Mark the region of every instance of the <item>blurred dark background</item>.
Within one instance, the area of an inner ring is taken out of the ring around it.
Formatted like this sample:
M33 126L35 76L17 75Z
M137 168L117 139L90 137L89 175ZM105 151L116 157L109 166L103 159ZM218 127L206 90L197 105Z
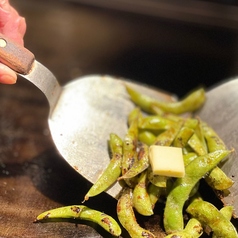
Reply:
M89 74L108 74L121 76L154 85L182 96L190 90L201 85L208 87L214 83L237 75L237 52L238 8L235 1L184 1L134 0L129 1L121 0L108 1L98 0L71 0L66 1L52 0L26 0L22 1L12 0L12 3L26 19L28 27L25 39L25 45L35 54L37 59L54 72L62 84L76 77Z

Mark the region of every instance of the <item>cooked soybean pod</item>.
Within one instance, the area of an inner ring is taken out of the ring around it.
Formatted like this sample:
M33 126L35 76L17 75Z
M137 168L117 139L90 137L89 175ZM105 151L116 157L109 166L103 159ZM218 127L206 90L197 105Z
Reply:
M230 238L237 238L238 236L237 232L235 228L231 222L212 204L208 202L200 200L201 201L198 200L194 201L187 207L186 211L201 222L201 223L206 224L212 229L214 233L217 237Z
M164 213L164 225L165 229L168 234L179 231L181 231L184 229L183 210L184 205L188 198L193 188L200 179L209 171L213 168L223 159L229 155L232 151L224 150L219 150L196 158L190 163L185 167L185 176L182 178L177 178L174 183L173 187L167 197Z
M140 116L140 112L138 109L134 109L129 116L129 127L126 135L123 141L123 149L122 168L122 174L125 174L137 159L137 152L136 152L138 137L138 121Z
M207 151L203 144L196 133L194 133L190 138L188 141L188 144L193 150L194 151L199 155L203 155L207 153Z
M132 101L139 106L145 111L149 113L153 113L156 111L152 108L154 107L161 110L163 112L168 112L176 114L181 114L187 112L192 112L196 110L201 107L204 103L206 98L204 89L202 88L195 91L186 96L185 98L176 102L169 102L159 101L152 98L146 95L140 93L133 89L128 86L126 86L127 91L130 96Z
M125 188L121 196L118 201L117 206L117 215L119 220L121 224L128 232L131 237L140 238L155 238L155 235L149 231L141 227L137 222L133 208L132 203L132 193L131 189L127 188Z
M153 144L156 138L155 134L148 130L140 130L139 133L138 137L139 141L140 141L148 145L149 146Z
M51 219L66 218L75 219L86 220L91 221L98 224L99 225L111 234L115 236L120 236L121 232L121 229L117 222L110 216L106 214L96 210L88 208L88 207L81 205L73 205L71 206L67 206L58 208L43 212L42 214L38 215L36 221L39 221Z
M224 206L224 207L220 209L220 211L223 215L224 216L229 220L231 219L233 215L234 207L230 205L226 205L228 206Z
M209 186L216 190L225 190L230 188L234 183L234 181L225 174L219 167L216 167L213 169L206 175L205 180Z
M118 180L124 179L128 179L132 178L136 176L148 168L150 163L149 162L149 149L147 145L143 143L138 143L139 153L138 151L137 159L129 170L123 175L118 178Z
M171 146L171 145L175 139L181 128L183 124L183 121L178 121L174 126L159 134L156 138L153 144L163 146Z
M166 130L170 128L175 126L178 123L174 121L165 117L157 115L152 115L150 116L144 117L139 121L138 126L140 129L155 130Z
M199 120L196 128L195 129L195 133L198 137L205 152L206 153L208 153L208 149L207 144L204 133L202 126L202 122Z
M137 91L130 87L131 86L126 85L126 89L132 101L144 111L151 114L163 114L163 111L158 108L156 108L156 112L153 108L153 103L155 100L149 96L148 96Z
M191 112L195 111L201 107L204 103L206 99L205 92L206 91L202 88L197 90L189 94L183 99L176 102L163 102L155 101L153 104L161 109L166 112L177 114L181 114L187 112Z
M178 133L174 140L173 145L173 146L181 148L183 148L187 145L188 141L194 133L194 130L186 126L183 126L179 132Z
M109 144L112 155L112 157L107 167L97 181L94 183L85 196L84 201L88 200L89 198L97 195L109 188L110 186L116 182L118 178L121 174L122 153L122 149L123 143L120 137L113 133L111 133L110 136Z
M226 206L220 209L221 214L227 219L230 220L232 217L234 208L232 207L234 206L228 206L230 205ZM218 237L215 233L214 235L213 233L212 238L218 238Z
M225 190L230 188L234 183L234 181L225 174L219 167L215 167L214 169L210 171L208 175L205 178L206 181L213 189L218 190ZM226 145L223 141L213 129L205 123L203 123L202 126L203 132L207 142L208 148L210 152L221 149L226 149Z
M199 238L203 233L203 229L202 225L197 219L193 218L190 218L184 230L179 232L173 233L169 235L168 235L164 238Z
M186 166L198 156L195 152L190 152L186 154L183 154L184 166Z
M202 128L207 144L209 153L210 152L217 150L222 150L226 149L226 146L222 139L219 136L213 129L204 122L202 122Z
M143 171L145 172L142 172L138 180L138 183L133 190L133 194L132 199L133 206L137 211L139 213L142 215L147 216L151 216L153 213L153 209L149 195L147 189L147 182L148 184L147 177L147 171Z
M165 193L165 189L154 185L155 184L151 183L148 186L148 192L152 207L152 210L159 199L161 195Z

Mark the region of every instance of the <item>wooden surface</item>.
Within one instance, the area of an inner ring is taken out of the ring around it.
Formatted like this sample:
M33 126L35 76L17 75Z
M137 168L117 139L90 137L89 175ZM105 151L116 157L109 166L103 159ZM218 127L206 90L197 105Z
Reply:
M78 76L94 73L102 73L115 74L154 84L160 87L178 94L182 94L197 85L202 84L209 85L233 74L236 57L234 49L236 45L236 32L219 29L212 30L195 26L176 25L155 19L145 18L134 15L110 12L95 8L89 8L82 5L75 5L58 1L40 1L28 0L22 1L12 0L13 5L26 17L28 28L24 44L35 54L37 59L53 71L62 84ZM73 170L69 166L60 156L54 147L47 124L48 104L41 92L29 83L20 78L14 86L0 85L0 237L8 238L19 237L92 237L110 237L104 231L93 224L81 221L76 224L71 221L55 223L34 223L35 216L46 210L65 205L80 204L90 184ZM116 217L116 201L105 194L89 201L87 205ZM138 219L143 225L159 234L159 218L156 214L153 218ZM128 237L124 231L122 237Z

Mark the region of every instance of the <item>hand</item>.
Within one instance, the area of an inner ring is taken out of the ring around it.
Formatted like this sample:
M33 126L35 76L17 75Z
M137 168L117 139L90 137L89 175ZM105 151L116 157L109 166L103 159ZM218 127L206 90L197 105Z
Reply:
M22 45L24 44L23 39L24 35L26 31L26 25L25 20L23 17L19 16L18 12L10 5L9 0L0 0L0 33L1 33L17 43ZM13 84L17 81L17 76L15 72L5 65L0 63L0 83L9 84Z

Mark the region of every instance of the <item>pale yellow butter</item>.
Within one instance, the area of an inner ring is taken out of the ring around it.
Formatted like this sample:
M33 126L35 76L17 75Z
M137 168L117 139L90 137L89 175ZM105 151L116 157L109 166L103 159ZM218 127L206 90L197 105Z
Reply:
M156 145L152 145L149 149L149 156L152 169L152 170L155 175L159 175L173 177L184 177L185 173L185 170L183 158L182 149L177 147L161 146Z

